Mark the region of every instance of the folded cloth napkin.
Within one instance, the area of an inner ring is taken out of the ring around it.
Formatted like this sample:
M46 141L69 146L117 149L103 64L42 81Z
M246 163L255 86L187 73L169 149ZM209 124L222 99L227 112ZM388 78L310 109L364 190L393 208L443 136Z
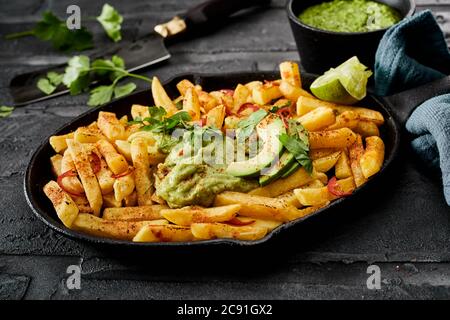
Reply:
M375 90L377 94L383 96L392 94L439 79L450 73L450 53L443 34L431 12L427 10L401 22L387 30L380 43L376 54L375 71ZM413 113L407 121L406 128L410 133L417 136L411 144L416 153L431 167L441 169L446 202L450 205L450 94L445 94L431 99L420 105Z

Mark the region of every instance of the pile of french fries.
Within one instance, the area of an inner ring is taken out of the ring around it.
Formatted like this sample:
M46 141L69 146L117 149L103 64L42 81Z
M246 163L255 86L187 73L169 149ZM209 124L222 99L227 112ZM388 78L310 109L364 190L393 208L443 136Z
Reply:
M165 108L168 117L180 111L176 104L182 104L182 109L190 114L192 121L221 129L232 129L253 110L241 108L248 103L268 110L276 106L289 106L291 117L298 120L309 132L310 154L313 164L312 174L301 168L285 178L278 179L267 185L245 193L227 191L216 195L212 208L193 206L176 209L169 208L163 199L156 196L153 175L158 164L164 162L165 155L158 151L155 142L139 132L140 125L130 124L128 116L117 118L115 113L99 111L97 121L68 134L50 137L50 143L56 153L50 160L55 179L46 184L43 190L52 203L61 222L68 228L94 236L139 242L181 242L225 238L244 240L258 240L283 223L307 216L338 198L350 195L354 189L362 185L381 169L384 159L384 144L378 128L385 122L382 114L368 108L340 105L319 100L302 88L298 64L284 61L280 66L280 79L272 81L254 81L244 84L237 84L236 88L205 92L200 86L183 79L177 86L181 96L171 99L157 78L153 78L152 89L154 104ZM147 106L133 105L130 109L132 119L149 117Z

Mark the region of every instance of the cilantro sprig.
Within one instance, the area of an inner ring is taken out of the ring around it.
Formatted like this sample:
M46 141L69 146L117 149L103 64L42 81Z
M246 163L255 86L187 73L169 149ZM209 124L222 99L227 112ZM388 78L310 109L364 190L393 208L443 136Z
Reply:
M55 49L64 52L82 51L93 48L93 36L91 32L84 27L79 28L81 29L69 30L67 27L66 21L59 19L55 14L50 11L45 11L42 16L42 19L30 30L23 31L7 35L4 39L15 39L27 36L33 36L43 41L49 41ZM95 18L102 26L109 38L116 42L122 40L121 31L121 26L123 18L116 9L107 3L103 5L101 14ZM46 83L48 89L49 87Z
M119 12L110 5L106 3L103 6L101 14L97 17L97 21L101 24L107 34L114 42L118 42L122 39L121 32L121 25L123 21L123 17L119 13Z
M49 72L46 77L38 80L37 87L46 94L52 94L61 83L67 87L72 95L76 95L86 91L92 84L99 83L102 84L91 89L88 105L92 106L96 106L104 104L110 101L114 98L122 97L131 93L137 88L136 83L130 82L119 86L120 81L128 77L139 79L148 82L152 81L150 78L140 75L127 72L125 68L125 64L122 58L118 56L114 56L110 59L96 59L91 64L88 56L82 55L72 57L69 61L66 68L64 74L58 74L54 72Z
M312 173L313 168L311 159L309 157L308 153L310 149L309 144L308 132L301 124L294 120L290 119L288 121L288 134L284 133L279 136L279 140L288 151L293 154L298 163L303 166L308 173Z
M150 116L143 119L136 119L128 123L131 124L141 124L143 125L140 130L147 131L151 131L157 133L163 133L170 134L176 127L190 128L190 126L186 123L192 119L188 112L184 111L180 111L169 117L166 117L167 113L163 107L153 106L148 107Z
M93 47L93 34L83 27L81 29L69 30L66 25L66 22L61 20L50 11L45 11L42 16L42 20L37 23L33 29L16 33L10 34L5 37L7 39L14 39L27 36L33 36L43 41L49 41L56 50L65 52L78 51L82 51Z

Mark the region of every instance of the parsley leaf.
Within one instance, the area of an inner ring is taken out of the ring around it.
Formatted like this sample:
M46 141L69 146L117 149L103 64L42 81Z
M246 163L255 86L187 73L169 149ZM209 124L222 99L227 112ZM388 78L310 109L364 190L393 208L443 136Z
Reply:
M288 134L283 133L279 137L280 141L283 145L307 171L307 172L311 173L313 168L312 166L312 162L308 155L309 149L309 145L308 132L301 124L294 120L290 119L288 122Z
M158 119L156 120L162 121L164 117L165 117L167 113L165 109L163 107L151 106L149 108L149 113L151 118Z
M5 118L11 115L14 109L14 107L4 106L5 105L1 106L0 107L0 118Z
M97 17L97 20L100 22L108 36L115 42L121 41L121 25L123 21L123 17L119 13L118 11L108 4L104 4L100 16Z
M248 117L245 119L238 122L237 127L239 129L238 134L238 138L243 139L244 139L250 136L253 132L257 124L263 119L267 116L267 112L263 109L259 109L259 110L253 113Z
M62 83L63 75L64 74L59 74L55 72L48 72L46 76L46 78L40 78L37 83L37 87L43 92L48 95L49 95L55 91L58 86Z
M65 73L62 80L65 85L70 89L70 94L74 95L78 94L85 90L89 86L90 80L89 74L90 68L90 61L89 57L82 55L78 56L75 56L70 59L66 68Z
M131 82L124 85L114 87L114 96L115 98L119 98L127 95L133 92L136 89L137 85Z
M114 91L114 85L110 85L108 86L104 85L95 88L90 91L90 96L88 101L88 105L91 106L96 106L104 104L110 101L111 101Z
M86 28L82 27L81 29L71 30L68 29L65 22L61 20L50 11L45 11L42 16L42 20L38 22L34 28L30 30L12 34L6 36L6 39L13 39L25 36L34 36L41 40L51 42L54 48L60 51L66 52L75 51L82 51L93 47L92 35Z
M52 85L49 79L47 78L40 78L37 83L37 85L38 89L39 89L47 95L49 95L55 91L56 90L56 86Z

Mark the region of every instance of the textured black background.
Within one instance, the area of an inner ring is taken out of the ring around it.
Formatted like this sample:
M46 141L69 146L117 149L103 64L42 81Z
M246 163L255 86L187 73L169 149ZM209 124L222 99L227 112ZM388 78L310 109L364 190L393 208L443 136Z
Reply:
M86 95L74 97L66 96L16 109L11 117L0 121L0 299L59 299L90 298L94 299L235 298L313 299L450 298L450 211L443 199L440 182L418 163L405 143L398 162L386 179L348 206L293 230L261 251L210 251L192 253L171 251L166 253L146 252L129 255L72 241L53 232L35 218L26 204L22 189L23 175L33 149L55 129L77 115L87 110ZM147 75L157 74L163 80L181 72L221 72L251 70L275 70L279 62L286 59L299 60L284 9L284 0L274 0L270 9L241 19L209 36L171 46L172 59L167 63L146 71ZM0 40L0 102L7 105L12 102L8 92L8 83L14 75L49 65L66 62L67 57L52 50L49 45L29 37L14 41ZM80 4L83 17L97 15L102 5L102 1L56 1L46 0L12 1L0 0L0 36L30 28L44 10L51 9L62 17L68 4ZM124 15L123 36L128 41L149 32L155 24L173 16L199 1L155 0L108 1ZM450 31L450 0L418 0L419 11L431 7L445 31ZM82 266L82 290L68 291L65 286L66 269L71 263ZM382 273L382 290L366 289L366 267L373 263L379 265ZM95 43L105 47L111 44L96 22L83 21L95 34Z

